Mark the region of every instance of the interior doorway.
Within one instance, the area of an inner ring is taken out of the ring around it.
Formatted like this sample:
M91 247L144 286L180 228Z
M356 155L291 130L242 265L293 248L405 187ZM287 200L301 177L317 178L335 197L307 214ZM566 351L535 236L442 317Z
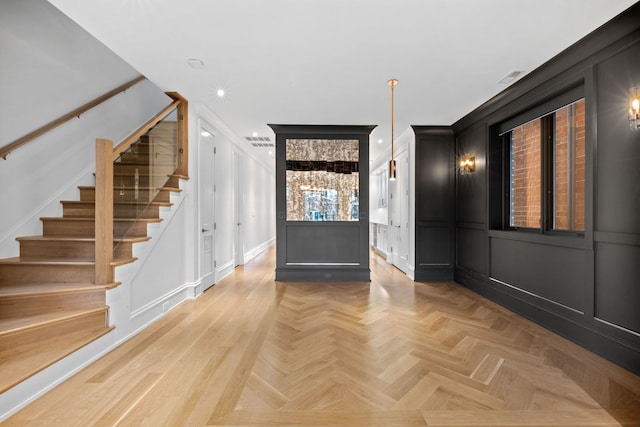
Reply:
M235 150L233 154L234 158L234 221L235 226L234 241L234 252L233 256L234 260L234 267L244 264L244 249L243 226L244 198L244 179L243 157Z
M199 187L200 209L200 252L201 256L200 269L200 276L204 291L215 283L215 247L214 243L215 225L215 183L214 179L215 163L215 138L213 134L203 127L200 129L199 160Z

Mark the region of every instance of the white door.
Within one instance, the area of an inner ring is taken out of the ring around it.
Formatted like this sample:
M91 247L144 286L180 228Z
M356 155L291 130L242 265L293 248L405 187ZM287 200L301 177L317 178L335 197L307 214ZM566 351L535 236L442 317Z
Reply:
M203 128L200 134L199 175L200 195L200 241L201 253L200 274L203 291L213 285L215 281L214 225L215 227L214 208L214 180L215 155L214 136Z
M391 250L388 260L394 265L407 274L409 267L408 257L409 251L409 176L408 154L406 151L396 156L397 172L396 180L390 183L389 189L390 195L390 206L389 213L390 233L389 235Z
M399 205L399 213L398 224L399 230L396 257L394 264L407 274L409 271L409 184L409 170L408 153L406 150L398 157L397 164L401 165L401 170L397 172L398 177L397 182L397 196L396 200Z
M243 265L244 263L244 243L242 229L243 231L243 217L244 187L243 174L245 171L242 165L243 158L238 152L234 151L234 222L235 226L234 241L234 266Z

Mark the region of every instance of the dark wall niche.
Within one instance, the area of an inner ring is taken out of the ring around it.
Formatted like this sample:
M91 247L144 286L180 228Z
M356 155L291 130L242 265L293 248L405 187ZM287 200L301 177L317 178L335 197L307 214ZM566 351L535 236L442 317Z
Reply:
M454 183L455 163L453 131L450 127L440 126L413 126L416 139L416 180L415 195L416 217L416 256L415 281L428 281L453 280L454 262L454 236L455 230Z
M269 124L276 134L276 269L275 276L277 281L370 281L368 218L369 194L369 135L376 126L302 125L283 125Z
M471 176L456 175L456 255L455 280L485 296L636 373L640 374L640 239L640 138L640 131L631 131L627 119L630 87L640 86L640 2L566 50L454 124L457 154L468 153L476 157L476 170ZM512 118L537 108L577 85L583 86L586 112L585 227L580 233L508 229L505 225L505 153L497 129Z

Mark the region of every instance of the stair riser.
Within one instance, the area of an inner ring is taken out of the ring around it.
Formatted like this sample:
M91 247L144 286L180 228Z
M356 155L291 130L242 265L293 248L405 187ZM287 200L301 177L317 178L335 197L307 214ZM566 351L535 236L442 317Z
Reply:
M95 270L94 265L44 265L22 264L4 264L0 266L0 283L41 283L52 282L75 283L93 283L95 276Z
M133 188L129 187L124 189L123 191L120 190L114 191L114 203L123 202L132 202L136 201L140 203L155 202L170 202L170 192L165 190L138 190L137 199L135 191Z
M88 291L56 293L51 293L28 295L24 295L12 297L4 297L0 296L0 319L23 316L29 316L66 310L75 310L101 307L105 305L105 291L101 288L97 288L96 290Z
M125 153L123 154L131 154L135 155L146 156L148 157L150 152L152 151L152 147L148 140L146 141L142 141L134 145Z
M52 242L46 241L37 240L33 241L20 241L20 257L50 258L61 258L66 257L91 261L95 260L95 241L90 241ZM128 242L121 242L114 246L114 258L132 258L132 243Z
M114 218L134 218L155 219L159 218L159 206L150 205L145 207L144 205L137 206L135 205L114 205ZM84 204L79 204L75 203L71 204L63 204L63 217L90 218L95 217L95 204L88 203Z
M180 178L176 176L170 176L168 180L165 185L166 187L179 188L180 188Z
M43 236L50 236L85 237L95 237L95 224L90 221L65 221L54 219L45 219L43 222ZM147 237L147 225L144 221L132 224L128 223L114 222L114 237L118 238L126 236L129 237Z
M51 336L61 336L83 330L88 332L103 329L108 325L108 315L106 310L79 317L73 318L65 321L33 327L0 337L3 345L0 351L0 360L8 355L16 357L18 353L31 351L41 341Z
M160 188L166 185L166 181L170 178L165 174L159 174L154 176L146 175L139 175L137 184L139 188L144 187L156 188ZM123 184L126 188L134 188L136 184L134 174L120 174L114 173L114 189L120 188Z
M159 153L151 159L148 153L142 153L138 154L130 152L121 155L121 161L117 163L126 164L145 165L151 164L152 159L154 164L170 165L174 165L174 155L169 153Z
M145 175L149 175L154 174L167 176L171 174L175 171L175 166L172 164L168 164L158 163L153 165L143 164L136 164L118 163L114 163L114 176L123 174L134 175L137 169L139 176Z
M159 190L156 196L156 190L138 190L138 201L143 201L170 202L170 190ZM127 202L135 201L135 190L131 187L127 187L123 189L119 188L114 188L114 200L116 203L120 201ZM95 189L91 188L92 189L80 189L80 201L95 201ZM152 200L153 194L156 197Z

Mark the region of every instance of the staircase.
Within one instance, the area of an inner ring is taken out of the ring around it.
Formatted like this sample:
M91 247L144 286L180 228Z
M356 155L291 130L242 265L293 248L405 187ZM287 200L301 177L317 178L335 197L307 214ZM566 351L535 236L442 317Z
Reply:
M109 325L109 308L106 304L106 292L120 283L111 283L105 286L95 286L95 187L81 186L79 201L62 201L63 217L41 218L44 232L41 236L19 237L20 253L18 257L0 260L0 394L38 372L111 331L114 327ZM114 168L114 249L112 269L136 261L131 252L135 243L147 241L147 224L162 221L159 208L171 206L170 193L179 191L179 179L184 178L173 174L159 191L147 186L153 181L152 173L140 165L137 155L133 153L122 157ZM137 190L133 190L132 170L136 170ZM153 198L142 208L136 199Z

